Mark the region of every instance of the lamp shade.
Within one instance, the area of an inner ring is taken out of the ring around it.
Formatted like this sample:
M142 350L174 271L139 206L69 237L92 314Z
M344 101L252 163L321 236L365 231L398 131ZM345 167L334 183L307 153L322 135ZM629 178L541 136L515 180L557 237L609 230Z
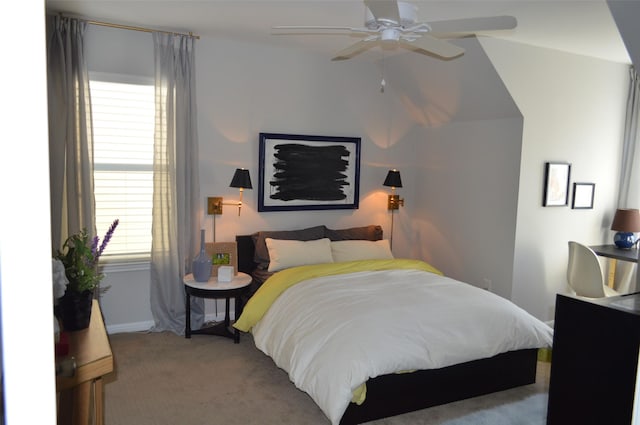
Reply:
M383 184L384 186L393 187L402 187L402 183L400 173L398 170L392 169L394 170L389 170L387 175Z
M640 211L637 209L617 209L611 226L611 230L623 232L640 232Z
M638 241L633 232L640 232L640 213L638 209L617 209L610 229L616 231L614 238L614 242L617 247L623 249L631 249Z
M249 170L245 169L236 169L234 175L230 184L230 187L248 189L252 189L252 185Z

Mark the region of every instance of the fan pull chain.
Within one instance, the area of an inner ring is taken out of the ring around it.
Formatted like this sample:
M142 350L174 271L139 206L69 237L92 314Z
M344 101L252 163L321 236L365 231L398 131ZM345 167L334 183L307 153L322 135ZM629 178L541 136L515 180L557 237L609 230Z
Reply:
M381 93L384 93L386 82L384 76L384 51L382 54L381 76L382 75L380 90Z

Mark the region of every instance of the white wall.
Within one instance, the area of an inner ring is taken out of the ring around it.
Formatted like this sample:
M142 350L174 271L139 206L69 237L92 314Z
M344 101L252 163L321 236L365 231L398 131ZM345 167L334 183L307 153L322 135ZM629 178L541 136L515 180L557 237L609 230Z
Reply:
M513 279L513 301L541 319L548 320L554 317L555 293L567 293L566 268L568 257L567 241L576 240L588 244L611 243L610 221L615 210L627 89L628 65L615 63L487 38L481 42L524 116L523 138ZM545 161L565 161L571 163L571 182L594 182L595 186L594 208L590 210L575 210L568 207L542 207L544 165Z
M2 392L0 421L4 424L35 424L50 425L56 423L56 406L53 323L53 302L51 267L51 231L48 210L50 188L49 183L45 33L44 28L44 3L40 0L28 0L11 5L11 12L21 19L8 19L2 27L11 34L20 34L20 43L7 43L4 53L15 60L0 69L0 79L4 81L3 98L5 105L0 118L3 134L0 150L0 197L3 207L0 213L0 342L2 369ZM29 22L29 29L25 31L24 22Z
M238 192L228 186L235 167L250 168L255 190L246 191L241 217L232 206L225 206L225 214L216 218L218 242L261 229L299 228L322 223L335 228L381 223L389 237L390 217L386 209L386 191L382 184L388 168L400 168L405 186L400 191L407 204L395 215L394 250L397 256L423 258L451 275L511 298L542 319L550 319L554 293L564 291L565 245L569 236L592 243L608 241L602 222L613 204L611 192L616 185L625 73L625 66L497 41L482 41L493 65L476 39L459 40L468 51L461 59L444 62L418 55L396 55L385 58L386 93L379 93L382 65L356 60L335 63L304 51L289 50L205 37L197 42L196 65L202 211L202 224L211 240L212 217L204 215L206 196L224 196L226 201L237 200ZM257 213L258 132L352 136L362 137L361 194L359 210ZM152 74L152 41L146 34L91 26L89 65L99 71ZM149 280L147 271L120 272L109 270L104 283L111 286L101 302L109 331L125 330L151 321L148 292ZM567 160L574 163L574 176L596 183L596 208L585 212L540 207L543 163L549 160Z
M397 214L394 247L395 255L424 258L438 253L438 246L415 238L428 203L420 189L424 162L418 156L447 134L455 135L457 142L482 131L494 138L494 147L515 142L515 149L519 151L519 128L508 125L487 133L486 120L520 115L477 42L473 40L461 41L469 51L462 60L445 62L424 56L407 54L387 57L384 64L387 87L384 94L379 93L382 65L355 60L336 63L303 51L280 49L226 40L203 37L197 44L197 100L199 111L200 167L203 226L207 229L207 240L211 239L212 217L203 215L206 196L223 196L228 202L237 199L239 193L228 186L235 167L250 168L255 189L245 192L242 216L238 217L233 207L225 205L225 214L216 218L217 241L233 240L236 235L263 229L279 229L311 226L321 223L336 228L381 223L390 234L390 217L386 209L386 191L381 184L389 168L400 168L406 185L400 192L407 200L407 207ZM360 208L356 210L257 213L258 137L259 132L353 136L362 138ZM90 70L152 75L152 43L148 34L91 26L88 44ZM108 269L104 284L111 287L102 299L105 320L110 331L125 330L132 324L138 326L151 321L148 296L149 278L145 270L126 272ZM486 247L486 237L474 237L477 228L459 238L466 249L466 267L460 278L472 277L481 257L471 254ZM492 178L474 172L475 191L494 185L482 183L495 180L494 166L483 168ZM509 295L510 262L492 268ZM464 130L451 125L451 121L465 121ZM483 226L484 232L504 231L494 226ZM515 216L504 211L504 223ZM443 261L445 271L456 270ZM493 242L506 239L494 234ZM517 175L503 181L512 183ZM511 250L504 246L505 256ZM423 243L430 248L424 252ZM464 203L464 194L458 198Z

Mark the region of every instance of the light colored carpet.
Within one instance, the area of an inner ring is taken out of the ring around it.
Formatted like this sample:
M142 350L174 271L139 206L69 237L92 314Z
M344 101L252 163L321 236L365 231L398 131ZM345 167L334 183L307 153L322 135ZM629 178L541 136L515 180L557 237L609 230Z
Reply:
M542 425L546 424L546 418L548 395L547 393L539 393L528 397L522 400L483 409L450 421L446 421L443 425Z
M291 424L328 425L329 421L306 393L300 391L290 382L286 373L275 366L271 359L255 348L250 335L242 335L240 344L234 344L231 339L197 334L189 339L170 333L124 333L109 336L117 370L105 379L105 420L108 425L249 425ZM537 394L545 401L548 389L549 364L539 362L537 383L523 387L371 422L377 425L461 425L483 423L479 422L448 422L490 410L507 422L491 422L492 425L505 424L543 424L546 417L546 402L542 403L543 411L529 408L531 403L529 397ZM541 422L509 422L509 415L523 416L529 410L533 416L543 416Z

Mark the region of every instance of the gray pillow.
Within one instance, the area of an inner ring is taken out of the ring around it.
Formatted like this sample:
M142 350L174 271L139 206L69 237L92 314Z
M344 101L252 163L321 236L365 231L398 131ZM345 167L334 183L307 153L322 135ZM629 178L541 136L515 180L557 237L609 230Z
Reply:
M266 245L265 240L267 238L286 240L292 240L307 241L321 239L325 237L326 226L322 225L304 229L287 231L262 231L255 233L252 235L255 245L255 251L254 260L260 268L264 269L268 268L270 259Z
M383 231L381 225L370 225L368 226L334 230L327 228L326 230L325 237L328 237L331 241L354 240L364 240L375 241L383 239Z

